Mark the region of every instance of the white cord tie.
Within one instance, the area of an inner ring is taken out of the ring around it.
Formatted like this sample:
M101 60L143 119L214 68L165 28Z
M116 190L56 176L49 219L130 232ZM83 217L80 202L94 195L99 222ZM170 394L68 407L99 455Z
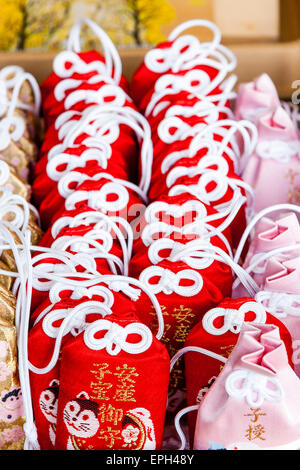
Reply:
M285 318L289 315L296 317L300 317L300 295L286 293L284 292L275 292L264 290L257 293L255 297L256 301L266 305L269 312L278 318Z
M203 285L203 281L202 277L198 272L191 269L186 269L181 271L176 274L169 270L158 266L152 266L145 269L140 275L140 281L144 283L150 291L155 294L162 293L169 295L175 292L179 295L186 297L196 296L202 289ZM192 281L192 285L186 286L181 286L180 283L183 280L187 280ZM159 281L154 284L149 281L155 277L160 277Z
M129 195L127 189L123 186L116 183L110 182L104 184L99 190L85 191L76 191L67 197L65 203L65 207L67 210L71 210L75 209L77 203L87 201L87 205L94 209L100 210L104 212L116 212L120 211L125 208L129 201ZM115 196L117 197L109 201L108 199L109 196Z
M68 323L68 327L64 329L64 335L70 333L75 336L82 332L86 328L89 323L86 322L86 316L89 314L98 314L104 317L111 314L112 310L108 306L101 302L97 301L86 301L73 308L52 310L45 315L42 325L44 333L51 338L57 338L61 326L55 326L56 321L62 321L68 317L72 317Z
M272 159L280 163L284 164L289 162L292 156L299 156L300 147L300 143L297 141L290 141L288 142L276 140L266 141L259 142L256 148L256 152L258 156L259 156L263 159Z
M230 331L235 334L239 334L243 325L245 321L245 317L246 313L250 312L254 312L255 316L254 320L251 320L251 323L259 323L264 324L266 321L266 312L262 305L255 302L246 302L237 310L233 309L217 308L212 309L207 312L203 318L202 321L203 328L209 333L216 336L222 335ZM214 326L214 321L218 318L224 318L224 325L218 328Z
M262 406L264 400L271 402L281 402L284 393L281 385L277 379L269 376L264 375L245 369L240 369L231 373L226 380L225 388L229 396L235 398L245 398L249 406L256 409Z
M98 350L106 349L107 353L113 356L117 355L122 350L130 354L140 354L148 350L152 343L153 338L150 330L146 325L139 323L131 323L124 327L107 320L98 320L88 326L84 333L84 339L85 343L90 349L100 351ZM141 337L140 341L135 343L131 343L127 341L127 337L132 334L135 334ZM95 335L102 331L108 331L103 338L95 338Z
M136 301L140 298L141 290L133 287L129 285L130 284L126 281L120 280L113 280L115 281L110 281L108 284L109 288L115 292L122 292L128 296L131 300Z

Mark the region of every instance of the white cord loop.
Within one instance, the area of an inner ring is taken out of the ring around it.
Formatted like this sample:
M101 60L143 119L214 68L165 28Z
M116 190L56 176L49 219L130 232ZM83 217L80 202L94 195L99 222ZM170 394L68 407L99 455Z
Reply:
M230 331L235 334L239 334L243 325L245 321L245 315L249 312L255 313L255 318L250 323L260 323L265 324L267 316L266 312L262 305L258 303L254 302L245 302L239 309L221 308L215 308L208 311L204 316L202 320L202 324L204 329L209 333L215 336L220 336ZM219 327L214 327L214 321L218 318L223 318L224 322L223 326Z
M90 349L100 351L98 350L106 349L107 353L114 356L118 354L122 350L130 354L140 354L148 350L152 343L152 334L148 327L141 323L131 323L123 327L117 324L107 320L98 320L88 326L84 333L84 342ZM132 334L140 336L140 341L132 343L127 340L127 337ZM102 331L107 331L103 338L95 338L95 335Z
M231 373L226 380L225 387L229 396L235 398L245 398L250 408L260 408L263 404L265 400L271 402L280 402L283 398L284 393L280 382L274 377L272 377L244 369L240 369Z

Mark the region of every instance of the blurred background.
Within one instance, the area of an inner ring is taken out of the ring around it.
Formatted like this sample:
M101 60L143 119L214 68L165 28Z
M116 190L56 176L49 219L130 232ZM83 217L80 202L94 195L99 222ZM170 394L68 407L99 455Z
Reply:
M23 50L36 51L55 51L63 48L71 25L82 16L90 17L105 29L119 48L130 48L146 47L163 41L175 26L185 20L198 17L213 20L222 30L224 42L269 42L290 41L300 37L300 0L80 0L0 0L0 50L5 51ZM88 32L86 47L92 48L94 39Z

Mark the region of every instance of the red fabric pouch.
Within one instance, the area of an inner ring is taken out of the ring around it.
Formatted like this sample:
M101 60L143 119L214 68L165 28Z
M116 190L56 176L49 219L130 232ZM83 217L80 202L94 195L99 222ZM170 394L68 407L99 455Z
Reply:
M124 450L143 449L152 450L161 448L169 377L170 360L165 347L155 338L147 327L139 322L134 311L128 311L126 316L112 315L87 327L84 332L66 342L62 349L60 374L61 374L59 397L56 441L55 448L60 450L67 449ZM74 367L77 372L74 377Z
M54 448L57 419L57 408L59 387L60 369L60 362L58 359L52 369L44 373L35 373L37 370L31 371L30 376L32 400L39 443L42 450L48 450ZM64 319L74 308L84 304L81 299L74 300L70 299L65 299L53 306L51 310L32 327L29 333L28 342L29 360L31 364L39 369L46 368L50 361L54 350L58 327ZM96 296L87 302L91 307L85 311L93 314L88 315L88 320L92 321L103 317L105 312L109 313L109 307L104 308L102 303ZM62 345L71 333L67 331L62 340Z

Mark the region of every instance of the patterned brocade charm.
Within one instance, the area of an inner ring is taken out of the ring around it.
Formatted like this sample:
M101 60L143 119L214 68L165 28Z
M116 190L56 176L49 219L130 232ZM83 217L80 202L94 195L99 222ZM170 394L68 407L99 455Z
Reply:
M22 394L17 369L17 353L16 328L12 323L15 311L15 301L13 301L13 295L0 286L0 377L0 450L19 450L23 449L24 439L23 425L25 421L24 415Z

